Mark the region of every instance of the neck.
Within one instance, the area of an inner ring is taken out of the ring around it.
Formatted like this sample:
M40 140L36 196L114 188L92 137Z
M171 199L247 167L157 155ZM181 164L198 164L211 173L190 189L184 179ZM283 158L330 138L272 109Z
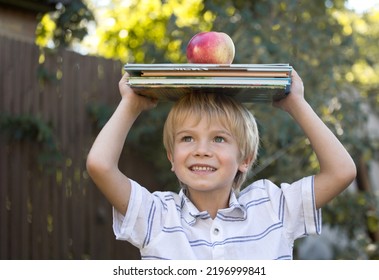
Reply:
M210 215L213 220L216 217L218 210L226 208L229 206L230 190L221 192L222 191L214 192L201 192L188 189L187 196L200 212L207 211Z

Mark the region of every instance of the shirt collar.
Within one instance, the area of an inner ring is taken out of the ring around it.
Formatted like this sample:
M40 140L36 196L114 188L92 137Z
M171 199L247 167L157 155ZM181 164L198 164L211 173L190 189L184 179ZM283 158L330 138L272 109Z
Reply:
M191 226L195 224L198 218L202 219L206 219L210 218L209 212L205 211L200 212L187 196L186 191L182 189L179 194L181 200L182 218ZM224 209L220 209L217 214L217 218L225 221L229 221L246 220L246 208L240 204L234 192L232 191L230 196L229 203L229 207Z

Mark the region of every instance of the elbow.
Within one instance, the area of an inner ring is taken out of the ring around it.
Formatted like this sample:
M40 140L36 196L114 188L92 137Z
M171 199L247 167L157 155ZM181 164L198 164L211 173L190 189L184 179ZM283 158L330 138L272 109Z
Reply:
M107 174L110 170L111 169L110 165L109 165L99 157L90 153L87 157L86 164L86 168L89 175L95 182L97 180L95 179L103 174Z
M91 175L95 172L96 168L96 162L91 155L90 153L87 157L86 162L86 168L87 172L90 176L91 177L93 176Z
M316 199L317 197L316 205L318 209L322 207L350 186L355 179L357 175L357 169L355 164L352 160L346 161L337 168L332 169L325 173L321 172L319 175L324 174L319 177L316 175L318 181L316 184L318 185L317 190Z
M349 180L349 185L356 179L357 173L357 169L355 165L354 166L354 167L351 172Z
M99 169L97 161L90 153L87 157L86 164L86 168L87 172L92 179L95 173L96 175L96 171Z
M353 167L351 173L351 182L355 180L357 175L357 168L355 164L353 162Z
M351 161L349 165L349 168L347 168L347 178L348 184L351 184L355 179L357 175L357 168L353 160L351 158Z
M343 186L346 188L354 181L357 175L357 169L355 164L353 160L351 158L351 160L341 167L339 171L339 179Z

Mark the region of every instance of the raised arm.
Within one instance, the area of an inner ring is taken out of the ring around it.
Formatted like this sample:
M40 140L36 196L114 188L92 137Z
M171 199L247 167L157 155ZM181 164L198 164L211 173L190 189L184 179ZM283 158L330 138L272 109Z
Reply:
M156 101L151 100L147 98L136 95L133 91L127 84L129 75L126 73L119 82L119 88L122 99L112 116L100 132L95 141L87 157L87 169L89 174L95 183L108 200L120 213L125 214L126 212L130 196L130 180L119 170L118 165L119 160L128 132L136 119L142 111L152 108L156 105Z
M274 103L274 105L281 108L289 113L300 126L308 138L317 157L320 167L320 171L315 177L315 191L316 207L320 208L331 200L349 186L356 176L356 167L351 157L341 143L317 115L304 98L304 90L302 81L295 70L292 72L292 80L291 93L284 99L278 102Z

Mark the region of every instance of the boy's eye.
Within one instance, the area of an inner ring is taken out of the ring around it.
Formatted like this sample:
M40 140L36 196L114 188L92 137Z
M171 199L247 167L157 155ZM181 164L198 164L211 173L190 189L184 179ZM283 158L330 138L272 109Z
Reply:
M192 137L190 136L185 136L183 137L182 138L182 142L191 142L192 141Z
M224 137L218 136L217 135L214 139L214 142L219 143L225 142L225 141Z

